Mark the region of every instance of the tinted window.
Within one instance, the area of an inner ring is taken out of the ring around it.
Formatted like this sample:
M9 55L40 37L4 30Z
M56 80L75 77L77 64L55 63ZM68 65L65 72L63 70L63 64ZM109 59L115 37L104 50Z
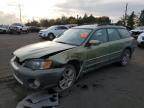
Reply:
M67 29L68 28L64 26L60 26L56 28L59 30Z
M130 37L130 33L125 29L118 29L118 31L123 39L124 38Z
M109 41L113 41L121 39L120 38L120 36L116 29L106 29L108 30L109 40Z
M69 44L76 45L81 45L87 38L92 30L88 29L70 29L64 32L64 33L60 35L60 37L55 39L54 41L61 43Z
M105 43L103 42L107 42L107 36L106 29L99 29L101 30L97 30L93 35L91 38L91 40L100 40L98 41Z

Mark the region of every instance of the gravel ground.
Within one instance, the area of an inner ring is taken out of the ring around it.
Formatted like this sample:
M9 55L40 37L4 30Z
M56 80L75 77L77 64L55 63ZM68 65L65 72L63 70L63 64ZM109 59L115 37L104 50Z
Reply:
M130 64L126 67L120 67L114 64L107 66L89 73L88 73L81 78L74 86L70 91L64 94L64 96L60 97L60 104L57 108L144 108L144 74L144 49L136 48L136 50L134 54ZM14 35L0 34L0 89L0 108L15 108L17 103L27 95L33 92L22 87L13 79L11 70L9 66L9 62L12 56L12 52L16 49L25 45L37 42L44 41L38 37L36 33L30 33L28 34Z

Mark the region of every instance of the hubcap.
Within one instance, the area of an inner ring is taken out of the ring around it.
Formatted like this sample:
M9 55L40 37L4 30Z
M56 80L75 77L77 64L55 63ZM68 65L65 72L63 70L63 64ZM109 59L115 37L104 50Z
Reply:
M54 38L52 34L50 34L49 37L50 41L51 40Z
M60 88L64 90L65 89L69 88L72 84L74 80L75 74L73 70L74 69L68 68L63 72L63 74L61 80L60 79L59 84Z

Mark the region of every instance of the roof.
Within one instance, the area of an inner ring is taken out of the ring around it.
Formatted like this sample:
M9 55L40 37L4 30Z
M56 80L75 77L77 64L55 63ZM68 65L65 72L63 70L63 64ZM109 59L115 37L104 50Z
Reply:
M91 29L101 28L105 28L109 27L112 28L110 27L115 28L126 28L122 26L110 25L103 25L94 24L90 25L83 25L75 27L72 28L78 28Z
M73 27L76 28L84 28L87 29L85 28L90 29L94 29L98 27L98 25L96 24L92 24L94 25L84 25Z

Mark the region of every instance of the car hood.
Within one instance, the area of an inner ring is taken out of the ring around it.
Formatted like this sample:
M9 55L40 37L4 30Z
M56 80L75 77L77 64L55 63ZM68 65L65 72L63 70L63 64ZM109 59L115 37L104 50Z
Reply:
M65 44L55 42L49 41L45 42L42 42L29 45L23 47L15 51L14 52L13 54L19 58L21 62L27 59L34 58L39 58L46 55L58 52L72 48L76 47L76 46Z
M48 30L46 29L42 29L44 30L40 30L40 32L44 32Z

